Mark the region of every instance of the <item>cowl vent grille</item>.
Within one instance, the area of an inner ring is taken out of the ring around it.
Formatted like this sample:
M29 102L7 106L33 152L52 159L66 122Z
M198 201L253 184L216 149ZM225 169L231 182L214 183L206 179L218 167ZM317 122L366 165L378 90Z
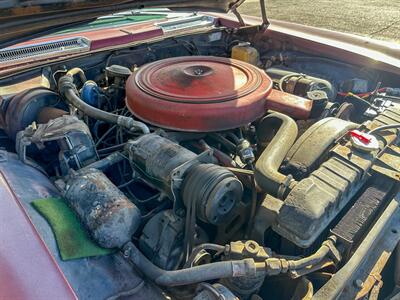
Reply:
M71 54L83 52L90 50L90 44L88 40L84 38L81 37L77 38L66 39L24 46L5 48L7 49L0 50L0 63L5 63L18 61L18 62L34 58L48 57L52 57L60 55Z

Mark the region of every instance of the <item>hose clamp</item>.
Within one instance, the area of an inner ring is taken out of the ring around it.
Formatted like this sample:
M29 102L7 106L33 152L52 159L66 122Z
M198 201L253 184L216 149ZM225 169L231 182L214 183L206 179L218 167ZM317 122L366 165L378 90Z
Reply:
M290 186L290 184L293 180L293 176L290 174L288 175L287 175L285 179L280 185L277 192L277 197L282 200L285 195Z

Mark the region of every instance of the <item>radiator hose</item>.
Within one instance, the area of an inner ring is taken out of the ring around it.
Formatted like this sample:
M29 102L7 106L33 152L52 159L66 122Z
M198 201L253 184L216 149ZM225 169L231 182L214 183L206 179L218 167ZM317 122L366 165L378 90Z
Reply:
M267 132L271 132L273 128L279 128L277 132L258 159L255 166L255 180L258 186L264 191L272 195L281 199L286 195L289 189L295 182L290 175L286 176L278 171L289 150L297 139L298 129L296 122L288 116L280 113L275 112L268 115L261 120L257 129L257 134L260 142L264 143L268 140Z
M79 68L74 68L65 75L60 78L58 84L60 94L67 100L69 104L81 111L88 116L97 120L98 120L113 124L116 124L130 130L134 131L139 130L146 134L150 132L148 127L144 123L137 121L130 117L123 116L107 112L96 108L88 104L82 100L79 96L75 85L73 81L73 76L79 73L82 81L85 77L82 77L83 71L81 72ZM70 72L73 70L75 72Z
M183 269L170 271L161 269L148 260L133 243L127 243L122 250L125 257L131 261L136 267L144 273L144 275L159 285L172 287L192 284L212 280L224 278L250 276L255 276L257 271L264 272L265 270L265 263L256 263L253 259L249 258L240 260L216 262Z
M273 276L288 273L294 273L303 271L307 273L311 267L315 267L325 259L335 262L341 261L340 255L335 246L337 238L331 237L328 240L324 241L319 249L313 254L307 257L298 259L290 259L270 257L261 262L257 262L252 258L245 258L238 260L230 260L215 262L177 270L164 270L154 265L131 241L124 245L122 252L125 258L131 262L147 277L158 285L172 287L193 284L211 280L236 277L252 277L261 275L268 276ZM212 249L221 251L224 246L212 245ZM205 248L212 244L204 244ZM225 246L225 250L230 248Z

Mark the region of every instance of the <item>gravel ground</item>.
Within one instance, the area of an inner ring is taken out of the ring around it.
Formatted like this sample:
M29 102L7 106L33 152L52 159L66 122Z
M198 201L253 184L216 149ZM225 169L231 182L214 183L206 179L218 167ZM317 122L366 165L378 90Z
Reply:
M319 0L315 1L309 0L266 0L267 12L269 18L276 19L334 30L362 35L377 39L382 39L400 42L400 0ZM258 0L247 0L238 10L243 14L259 16L259 5Z

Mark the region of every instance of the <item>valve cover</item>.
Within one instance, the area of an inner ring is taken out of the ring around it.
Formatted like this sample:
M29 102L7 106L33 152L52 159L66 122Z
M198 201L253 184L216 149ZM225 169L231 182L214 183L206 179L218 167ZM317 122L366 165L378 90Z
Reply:
M262 116L266 110L266 99L272 88L272 81L263 71L252 65L241 61L226 58L203 56L192 56L163 59L143 66L133 73L126 82L126 104L130 111L139 119L159 127L182 131L201 132L208 132L225 130L239 127L249 123Z

